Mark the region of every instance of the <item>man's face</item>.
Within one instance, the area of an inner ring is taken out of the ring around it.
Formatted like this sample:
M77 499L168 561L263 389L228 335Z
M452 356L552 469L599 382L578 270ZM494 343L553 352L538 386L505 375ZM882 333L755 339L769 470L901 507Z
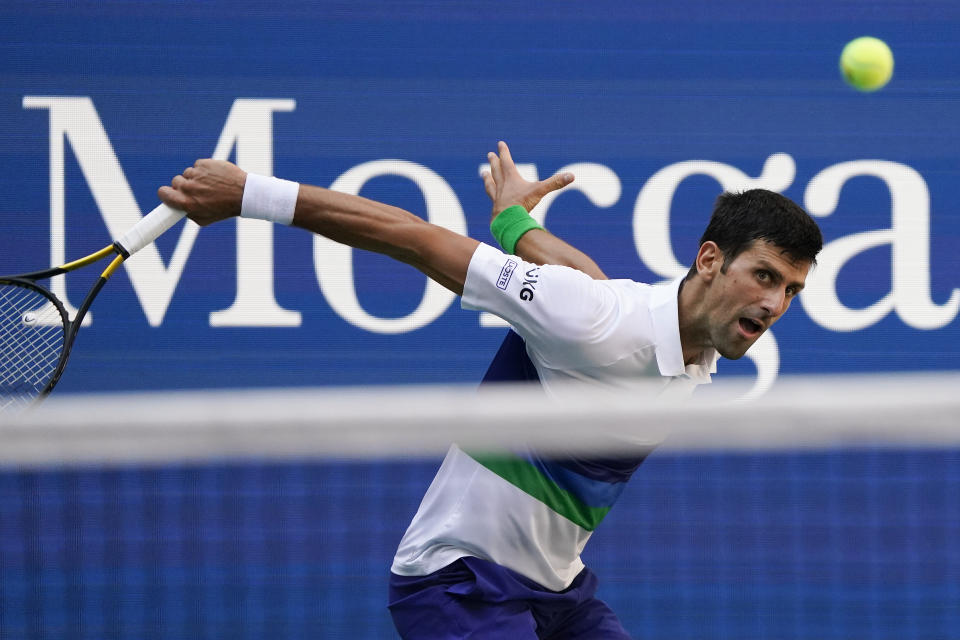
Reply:
M721 355L729 359L739 359L756 340L785 313L794 298L803 288L811 263L803 260L795 260L778 246L759 239L727 265L726 270L717 272L707 292L709 335L714 346Z

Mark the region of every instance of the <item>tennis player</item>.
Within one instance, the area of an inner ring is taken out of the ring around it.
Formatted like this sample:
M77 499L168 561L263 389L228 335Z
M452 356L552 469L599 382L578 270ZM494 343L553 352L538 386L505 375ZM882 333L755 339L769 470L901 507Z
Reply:
M501 143L483 183L494 204L493 232L505 252L429 223L401 209L359 197L245 172L225 161L201 160L159 191L160 199L202 225L238 215L297 226L358 248L379 252L411 265L459 295L464 308L489 311L508 321L517 335L508 337L488 373L487 380L537 379L548 397L570 382L636 393L640 402L654 381L658 393L688 394L711 379L718 355L738 359L785 312L802 287L823 241L817 225L800 207L781 195L763 190L720 195L689 274L668 284L653 286L628 280L607 280L594 261L539 227L527 213L546 194L571 182L569 173L531 184L520 177L506 145ZM580 560L580 552L642 460L642 456L619 459L549 459L530 452L494 457L469 453L452 445L401 542L391 567L390 610L402 638L434 640L460 638L622 639L630 638L610 608L596 597L597 577Z

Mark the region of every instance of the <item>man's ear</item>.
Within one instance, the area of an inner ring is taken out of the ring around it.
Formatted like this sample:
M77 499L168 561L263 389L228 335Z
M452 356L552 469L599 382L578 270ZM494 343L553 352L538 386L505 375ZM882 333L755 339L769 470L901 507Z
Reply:
M724 257L723 253L715 242L711 241L705 241L700 247L695 262L698 275L703 278L705 282L710 282L721 271L724 261Z

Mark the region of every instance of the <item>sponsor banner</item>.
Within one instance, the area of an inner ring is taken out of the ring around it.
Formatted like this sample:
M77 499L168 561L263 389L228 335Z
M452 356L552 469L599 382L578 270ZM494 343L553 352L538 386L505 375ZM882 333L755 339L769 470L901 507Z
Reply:
M542 202L534 217L595 259L609 275L656 283L686 272L718 192L761 186L787 194L820 220L827 244L806 289L781 321L740 362L721 361L719 373L755 376L762 387L784 373L953 369L960 367L960 303L958 123L960 58L953 43L959 16L918 3L880 17L852 2L843 17L818 2L809 12L732 3L737 19L696 3L697 11L605 1L598 9L557 7L550 16L518 5L492 17L472 3L407 7L361 2L341 7L292 3L267 19L253 5L214 2L182 8L176 19L156 4L20 4L0 26L8 54L0 112L0 162L6 187L0 206L0 273L14 273L61 262L101 247L156 205L156 189L201 156L228 159L251 171L324 186L401 206L433 222L491 243L488 202L479 176L498 139L508 140L522 172L531 179L571 170L577 182ZM181 224L128 262L96 302L60 388L76 392L139 389L477 381L506 331L500 319L460 309L455 295L407 267L297 230L244 219L207 227ZM897 60L894 80L878 94L858 94L843 84L836 67L841 45L866 31L889 41ZM55 282L55 291L75 306L90 283L79 274ZM514 273L507 263L500 280L531 275Z

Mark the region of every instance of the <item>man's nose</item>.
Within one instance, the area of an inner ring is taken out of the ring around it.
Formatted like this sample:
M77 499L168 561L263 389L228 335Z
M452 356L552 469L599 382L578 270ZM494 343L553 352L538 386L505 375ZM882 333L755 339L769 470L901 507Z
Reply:
M783 288L777 288L768 292L762 303L764 311L775 318L783 314L789 306L789 302Z

